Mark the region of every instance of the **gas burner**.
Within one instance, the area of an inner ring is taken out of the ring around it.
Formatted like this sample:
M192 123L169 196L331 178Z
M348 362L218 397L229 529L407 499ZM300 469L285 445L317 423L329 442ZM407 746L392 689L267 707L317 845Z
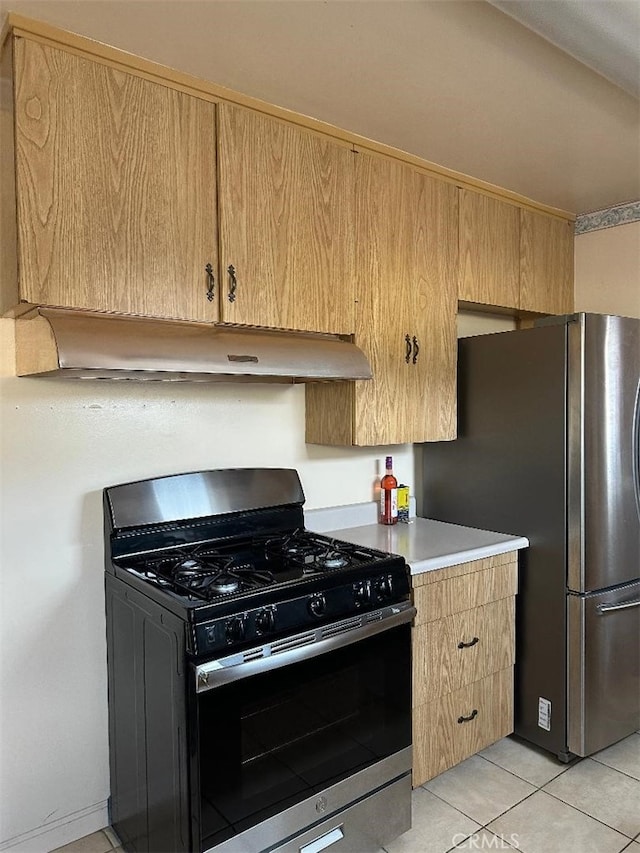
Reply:
M229 595L237 592L241 589L242 583L242 578L230 572L223 571L212 575L210 574L195 578L187 584L191 590L195 590L204 593L208 596L215 595Z
M267 560L281 562L285 568L296 568L306 575L327 571L336 571L353 565L354 562L346 548L330 540L319 538L305 531L296 531L286 538L268 540L265 545L265 552Z
M287 544L289 545L284 545L281 552L283 557L297 559L305 563L314 563L317 556L318 549L312 547L312 546L300 544Z
M334 570L344 568L350 564L350 560L344 555L337 552L333 551L321 557L318 562L323 569L330 570Z
M207 572L207 569L202 562L194 559L186 559L175 566L171 572L171 576L175 581L183 583L187 582Z
M201 562L193 558L187 558L175 567L175 571L180 572L186 573L193 572L199 572L203 570L203 566Z

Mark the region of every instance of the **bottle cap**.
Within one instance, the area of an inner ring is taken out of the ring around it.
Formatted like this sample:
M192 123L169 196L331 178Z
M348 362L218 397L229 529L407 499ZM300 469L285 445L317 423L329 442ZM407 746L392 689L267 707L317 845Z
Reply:
M392 456L387 456L386 459L386 468L391 468L392 466Z

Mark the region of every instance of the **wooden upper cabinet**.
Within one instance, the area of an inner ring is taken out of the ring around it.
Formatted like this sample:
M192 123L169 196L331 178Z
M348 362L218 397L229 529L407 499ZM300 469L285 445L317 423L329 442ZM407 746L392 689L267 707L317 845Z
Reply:
M517 311L551 314L567 313L573 310L573 223L548 215L531 211L467 189L460 189L460 261L459 300L510 309Z
M455 186L431 178L407 166L385 158L358 153L356 163L356 209L354 239L356 246L356 341L370 360L374 376L370 381L307 386L307 441L314 443L368 445L402 443L455 438L455 395L457 248L457 203Z
M346 334L354 332L353 257L354 154L348 146L251 110L220 103L218 119L220 261L222 280L220 311L223 322Z
M215 137L215 108L213 104L88 59L17 37L14 41L16 175L18 238L18 301L34 304L210 321L217 318L217 300L207 300L206 264L217 267Z
M518 309L520 305L519 299L520 283L520 211L518 207L467 189L459 189L459 261L460 267L459 300Z
M560 314L573 312L574 299L573 294L573 236L574 228L573 223L564 220L522 209L521 214L520 244L521 268L520 301L521 309L550 314Z
M397 409L395 434L389 436L389 442L414 442L453 439L456 434L456 286L458 270L458 215L456 187L402 165L362 156L360 227L366 228L375 242L383 235L385 251L379 273L380 297L389 315L397 309L394 294L401 290L404 298L398 301L399 314L404 320L399 342L404 382L396 388L384 378L388 413ZM379 211L383 229L379 229L366 199L385 192L390 185L396 203L384 214ZM397 265L397 258L402 258L399 278L393 278ZM361 431L366 431L367 410L361 418ZM367 279L361 279L361 288L367 288ZM409 341L412 352L407 362Z

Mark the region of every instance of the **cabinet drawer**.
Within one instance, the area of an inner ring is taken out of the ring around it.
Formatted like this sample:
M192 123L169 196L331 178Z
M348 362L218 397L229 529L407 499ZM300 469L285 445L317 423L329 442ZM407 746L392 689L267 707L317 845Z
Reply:
M515 663L515 601L513 596L433 622L421 625L413 629L413 703L416 707L481 679L493 672L505 669Z
M513 731L513 667L509 667L413 710L413 786L420 785Z
M414 589L414 601L417 611L415 625L436 621L452 614L470 610L490 602L513 596L517 593L517 561L468 574L449 578L419 586Z

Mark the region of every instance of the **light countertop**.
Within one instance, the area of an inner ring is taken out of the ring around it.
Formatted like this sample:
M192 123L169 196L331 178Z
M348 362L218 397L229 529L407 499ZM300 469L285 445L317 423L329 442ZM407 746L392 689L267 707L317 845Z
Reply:
M388 527L376 523L321 531L326 535L378 550L403 556L409 565L411 574L417 574L528 547L529 543L525 537L492 532L423 518L413 518L408 524L400 523ZM309 529L314 529L312 522Z

